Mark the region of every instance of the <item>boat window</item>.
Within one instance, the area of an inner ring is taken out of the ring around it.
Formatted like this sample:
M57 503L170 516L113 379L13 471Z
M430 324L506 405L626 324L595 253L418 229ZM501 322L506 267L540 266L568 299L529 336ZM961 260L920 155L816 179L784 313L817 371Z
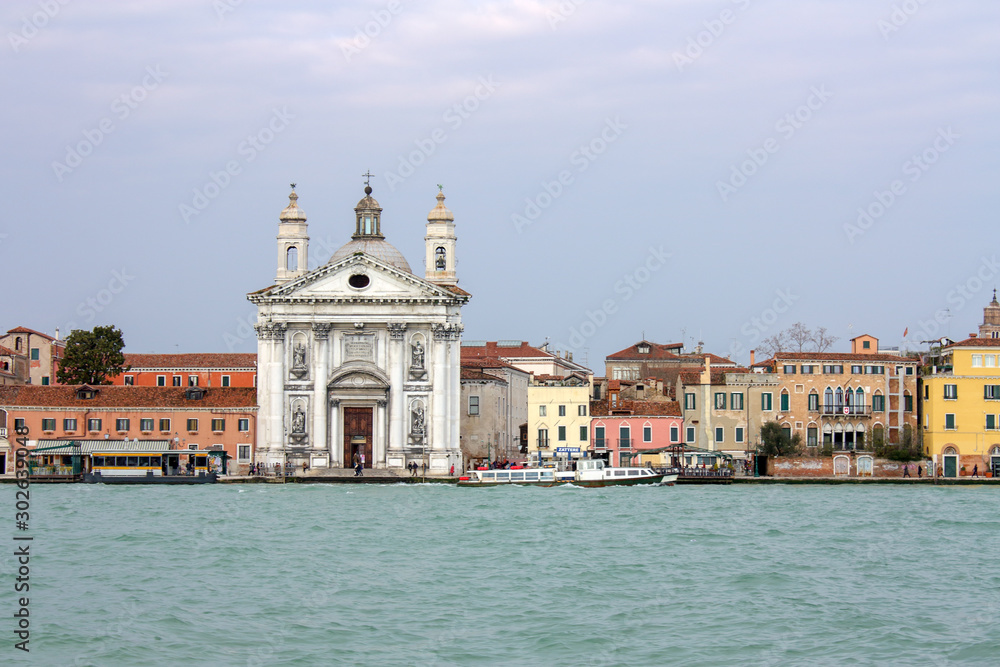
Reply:
M131 456L127 457L127 466L131 467L135 467L138 466L138 457L136 456Z
M640 474L640 471L638 470L629 470L628 473L629 476L636 476Z
M103 466L104 464L104 457L102 456L100 457L97 456L93 457L93 466Z
M161 457L157 456L152 456L154 457L150 457L150 465L158 467L161 466Z
M510 473L508 472L497 472L496 475L497 479L502 481L504 480L508 480L509 478Z
M143 457L139 457L139 466L142 467L149 467L150 463L149 462L149 457L147 456L141 456Z
M115 457L115 467L127 467L127 461L126 457L122 456L117 456L119 457Z
M613 472L615 472L615 476L624 476L626 475L626 471L624 470L617 470Z
M528 472L524 473L525 480L533 480L537 481L539 477L539 473L537 472Z
M487 480L491 480L496 478L496 473L492 472L484 472L482 475L482 479Z
M511 475L511 481L523 481L524 479L524 473L522 472L512 472Z
M547 480L549 481L554 480L554 473L551 471L542 471L540 474L541 480L545 481Z

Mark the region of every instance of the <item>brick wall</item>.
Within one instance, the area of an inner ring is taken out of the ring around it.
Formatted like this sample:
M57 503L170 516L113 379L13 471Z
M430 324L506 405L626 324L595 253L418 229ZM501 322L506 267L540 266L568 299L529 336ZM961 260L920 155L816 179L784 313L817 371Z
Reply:
M845 475L834 475L834 456L816 457L773 457L768 460L768 475L776 477L833 477L845 476L858 477L857 465L859 456L848 456L847 460L849 473ZM872 477L904 477L903 463L886 459L874 458ZM922 466L925 477L928 473L928 462L914 462L908 464L910 476L917 477L917 465ZM982 464L980 470L981 474L983 470ZM863 477L869 477L866 473Z

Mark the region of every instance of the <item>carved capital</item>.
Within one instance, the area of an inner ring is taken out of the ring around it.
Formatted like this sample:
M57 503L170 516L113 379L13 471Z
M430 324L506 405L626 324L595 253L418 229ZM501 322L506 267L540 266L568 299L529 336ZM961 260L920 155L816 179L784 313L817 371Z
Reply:
M327 340L332 327L332 323L314 323L312 327L314 338L317 340Z
M338 408L341 402L339 398L333 398L331 397L329 401L330 406L334 408Z
M262 340L280 340L284 338L286 327L286 323L276 322L264 322L266 323L255 324L254 327L258 338Z
M383 408L387 406L388 402L386 399L377 399L376 403L378 407L382 407Z
M389 323L387 327L389 334L391 340L400 340L404 339L405 333L407 326L405 323Z
M447 341L452 340L461 340L461 334L464 329L463 325L459 324L447 323L449 324L432 324L432 330L434 339Z

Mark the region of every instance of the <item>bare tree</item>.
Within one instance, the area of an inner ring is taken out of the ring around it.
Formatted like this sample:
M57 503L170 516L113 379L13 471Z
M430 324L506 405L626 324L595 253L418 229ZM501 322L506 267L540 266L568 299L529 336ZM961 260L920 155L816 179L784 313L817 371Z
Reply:
M757 348L758 353L764 358L770 358L782 352L808 352L821 353L827 351L840 338L828 334L826 327L819 327L814 330L810 329L801 322L797 322L790 327L761 340Z

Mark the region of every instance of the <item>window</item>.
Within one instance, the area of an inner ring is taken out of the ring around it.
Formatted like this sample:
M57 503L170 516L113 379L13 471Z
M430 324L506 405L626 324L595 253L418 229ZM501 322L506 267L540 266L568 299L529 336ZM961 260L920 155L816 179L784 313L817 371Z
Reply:
M539 408L539 416L544 417L545 417L547 412L546 407L548 407L544 405L540 405Z
M984 399L989 400L1000 400L1000 385L986 385L984 388Z
M88 431L95 432L99 432L102 428L102 420L98 418L91 418L87 420L87 427Z
M548 433L547 429L538 429L538 448L548 448Z
M140 431L145 432L152 432L154 425L154 420L151 418L141 418L140 421Z
M996 415L990 414L986 414L986 421L985 430L996 430Z
M188 387L196 387L199 383L199 379L197 375L188 375Z
M996 366L996 356L991 354L989 355L985 355L985 367L992 368ZM997 337L995 333L993 337Z
M744 398L743 393L735 392L730 395L730 405L731 409L736 410L744 410Z
M865 374L876 374L880 375L884 374L884 366L876 365L869 365L864 367Z
M46 386L50 385L50 377L48 376L44 376L41 378L41 382L42 386Z
M579 426L580 437L579 438L581 442L587 442L588 438L588 426Z
M166 377L162 375L158 375L156 378L156 386L157 386L161 387L166 386Z
M32 361L38 361L40 358L40 352L39 348L31 348L30 353L30 357Z
M42 418L42 431L54 431L56 424L56 420L53 418Z
M63 430L67 432L71 432L76 431L77 427L77 419L73 418L68 418L63 420Z
M906 372L905 374L909 376L914 374L914 367L912 366L907 366L906 368Z
M468 414L474 416L478 416L480 413L479 396L469 396L468 409Z
M694 443L696 440L695 427L686 427L686 443Z
M947 400L957 400L957 385L951 384L945 384L943 397Z
M983 366L983 354L972 354L971 356L972 360L971 364L973 368L978 368Z
M735 427L735 442L740 443L744 442L744 427Z
M198 431L198 419L187 419L186 425L189 432L194 432Z
M765 392L761 394L761 409L764 411L770 411L773 409L772 404L773 397L771 392Z
M646 424L643 428L643 443L652 443L652 427Z
M558 408L558 416L562 417L566 416L566 406L564 405L559 405Z
M866 340L862 342L862 345L863 349L870 349L870 341Z
M14 425L15 433L19 429L23 429L25 426L25 420L22 418L14 418Z
M211 420L212 432L224 432L225 428L225 418L214 418Z
M714 394L714 405L715 409L726 409L726 396L725 392L719 392Z
M172 386L178 387L182 386L182 377L178 375L176 375L172 377Z
M929 385L925 385L924 388L924 400L929 400Z
M783 427L782 425L782 430L785 437L790 439L792 436L792 429L790 426L784 425Z
M582 404L578 406L578 416L586 416L587 414L587 405Z
M606 447L605 438L605 426L595 426L595 447Z
M852 365L851 368L851 373L854 374L863 374L863 366L861 365Z
M823 366L823 374L843 374L843 365L835 364L827 364Z
M715 443L724 443L724 427L715 427Z
M783 370L784 374L796 374L796 366L791 364L783 365Z
M124 378L124 385L127 386L134 386L134 376L130 375L126 375Z
M566 426L558 426L558 442L566 442Z
M120 418L116 420L116 431L121 432L127 432L130 428L130 419L125 419Z
M685 393L685 403L684 410L695 410L696 408L695 393Z
M814 412L819 412L819 395L814 391L808 395L808 410Z
M785 412L789 411L790 407L790 395L786 392L782 392L780 395L780 411Z
M630 428L629 426L620 426L619 431L619 444L620 448L627 449L631 447Z
M249 432L249 418L238 418L238 431L243 432Z
M238 460L243 461L248 461L250 458L250 450L251 446L248 444L244 445L238 445Z
M221 379L222 385L222 387L230 387L231 385L230 380L230 376L228 375L223 375Z
M164 432L170 431L171 427L171 419L159 419L159 431Z
M872 410L875 412L884 412L885 408L885 396L878 394L872 396Z
M945 430L953 430L956 428L955 421L955 414L951 413L947 413L945 416Z
M678 442L679 438L679 428L676 426L670 426L670 443L674 443Z
M813 374L815 366L811 365L805 365L805 364L801 366L801 370L802 374Z
M807 447L814 447L818 446L818 429L815 427L809 427L807 430Z

